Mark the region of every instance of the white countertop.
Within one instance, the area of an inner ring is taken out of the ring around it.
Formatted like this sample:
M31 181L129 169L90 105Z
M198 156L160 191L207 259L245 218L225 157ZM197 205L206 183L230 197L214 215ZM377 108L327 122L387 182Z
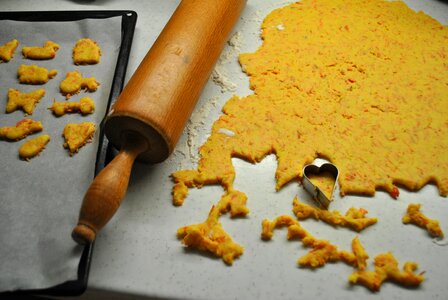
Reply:
M222 191L220 187L209 186L200 190L192 189L183 207L173 207L171 200L172 185L169 175L176 170L195 167L197 160L197 149L205 140L213 122L219 115L221 107L232 94L243 96L249 94L248 80L241 71L235 58L223 67L228 76L237 86L235 92L223 91L210 80L197 105L189 127L184 132L172 157L160 165L135 164L127 196L118 212L97 238L91 266L88 291L80 298L87 299L139 299L162 298L223 299L330 298L334 299L369 298L397 298L420 299L424 297L435 298L448 294L448 287L445 283L448 273L445 247L428 248L427 255L422 255L426 248L421 243L429 240L422 236L410 239L398 225L399 221L383 222L371 230L365 244L372 256L388 250L402 254L401 264L404 260L417 260L427 271L427 279L419 290L411 290L385 283L379 295L373 294L363 287L350 288L346 280L352 270L341 264L331 264L315 271L298 269L295 264L297 258L307 252L296 243L286 242L285 231L278 231L272 242L266 243L260 240L261 220L290 212L292 198L303 189L296 184L290 184L276 193L274 178L276 162L272 155L255 166L234 158L236 173L235 187L245 192L249 197L248 206L251 210L250 217L233 220L224 215L220 220L236 241L245 245L245 252L230 268L220 260L209 255L185 250L176 236L176 228L189 224L201 222L206 218L209 209L219 198ZM179 3L173 0L128 0L124 1L112 0L39 0L12 0L0 2L0 11L45 10L135 10L138 17L126 78L133 73ZM374 198L344 197L335 208L344 211L352 205L367 207L371 215L382 215L386 221L393 205L399 205L400 211L413 201L424 202L424 207L440 220L448 220L448 200L438 196L435 186L428 186L418 193L411 193L401 190L402 204L394 204L388 195L378 192ZM268 11L293 1L277 0L250 0L235 30L242 33L241 53L255 51L259 44L258 31L261 20ZM421 9L444 24L448 24L448 5L441 1L404 1L417 10ZM354 232L339 230L337 244L348 250ZM322 238L332 237L332 231L311 223L308 228L317 230ZM448 224L442 224L444 231L448 233ZM441 258L445 266L439 268Z

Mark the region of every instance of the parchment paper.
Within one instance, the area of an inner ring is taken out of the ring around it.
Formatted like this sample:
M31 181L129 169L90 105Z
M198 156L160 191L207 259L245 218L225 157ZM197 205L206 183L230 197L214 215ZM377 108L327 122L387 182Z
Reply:
M76 222L83 196L94 176L94 170L99 138L99 125L105 114L121 40L121 16L105 19L87 19L74 22L32 22L0 21L0 45L16 37L20 43L11 62L0 64L0 126L11 126L25 118L23 111L17 111L9 114L5 113L8 88L15 88L22 92L28 92L41 88L46 89L46 95L37 105L32 115L26 117L43 122L44 131L17 142L0 141L0 270L0 291L47 288L77 278L77 270L82 250L70 237L71 231ZM95 77L100 84L99 89L93 93L81 92L67 101L78 101L81 97L89 96L94 99L96 106L95 112L87 117L76 114L70 114L57 118L48 110L54 99L58 101L66 101L59 91L59 85L68 71L79 70L84 77ZM69 123L80 123L90 121L96 123L97 127L93 142L85 146L73 157L63 148L64 140L62 134L64 126ZM96 40L102 50L101 62L97 65L83 66L74 65L72 59L72 49L78 39L86 37ZM46 84L38 86L19 84L17 77L17 69L22 64L35 65L58 70L58 75ZM22 46L42 46L46 40L52 40L61 46L54 60L36 61L23 58L21 52ZM40 134L48 134L52 137L50 142L42 153L28 162L19 159L18 150L23 143Z

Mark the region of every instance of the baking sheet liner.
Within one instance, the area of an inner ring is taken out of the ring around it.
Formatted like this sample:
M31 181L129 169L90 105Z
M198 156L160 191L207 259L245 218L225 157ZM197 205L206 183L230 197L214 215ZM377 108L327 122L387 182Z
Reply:
M99 142L99 125L105 114L121 41L121 16L105 19L88 19L66 22L28 22L4 20L0 21L0 45L16 37L20 43L11 62L0 64L0 126L10 126L25 118L23 111L5 114L8 88L15 88L22 92L29 92L39 88L45 88L46 94L29 118L43 122L44 131L17 142L0 141L0 166L1 170L0 191L0 237L2 245L0 252L0 291L23 289L37 289L49 287L77 277L78 266L83 248L72 241L70 234L73 227L76 223L83 196L94 176L95 163ZM70 114L57 118L48 110L54 100L66 101L59 91L59 85L68 71L79 70L84 77L95 77L100 84L99 89L93 93L82 92L71 97L69 101L78 101L81 97L89 96L94 99L96 106L95 112L87 117L76 114ZM79 123L88 121L96 123L97 129L92 143L86 145L72 158L63 146L64 142L62 135L63 127L69 123ZM78 39L86 37L96 40L102 50L101 62L97 65L81 66L74 65L72 59L72 49ZM22 64L35 65L58 70L58 75L45 84L36 86L19 84L17 77L17 69ZM22 46L42 46L46 40L52 40L61 46L54 60L35 61L22 58L21 52ZM40 134L50 134L51 141L40 155L28 162L18 159L18 149L24 142Z

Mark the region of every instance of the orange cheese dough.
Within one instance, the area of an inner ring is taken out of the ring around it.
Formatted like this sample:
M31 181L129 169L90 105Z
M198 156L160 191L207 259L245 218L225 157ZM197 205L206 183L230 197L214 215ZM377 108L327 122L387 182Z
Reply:
M334 226L347 227L357 231L361 231L367 227L377 223L377 218L368 218L364 216L369 212L362 208L357 209L352 207L346 212L345 216L341 214L337 211L330 211L311 206L300 202L297 197L293 200L293 211L299 220L303 220L308 218L312 218L316 220L321 220L328 224Z
M15 51L19 44L19 41L15 39L14 39L10 41L1 46L0 47L0 62L8 62L13 58L14 54Z
M332 199L335 183L335 179L332 173L328 172L322 172L318 174L309 174L308 177L311 182L321 190L328 199Z
M36 156L42 152L47 144L50 142L50 136L46 134L39 136L32 139L24 143L19 149L19 157L25 160L28 160Z
M99 85L99 84L94 77L87 78L83 78L81 73L78 71L72 71L67 73L66 77L60 84L60 90L62 94L66 96L67 99L73 95L79 93L82 88L90 92L96 91Z
M18 122L17 122L15 126L9 127L0 127L0 138L12 141L17 141L22 139L33 133L39 132L43 130L43 124L39 121L35 121L31 119L24 119Z
M94 41L88 38L84 38L77 41L73 49L73 60L76 65L96 64L100 62L101 50L98 44Z
M25 115L30 115L32 114L37 103L44 97L45 93L45 89L38 89L34 91L27 93L23 93L15 89L10 88L8 91L8 101L6 107L6 113L11 113L19 109L23 110L25 113Z
M68 113L80 112L83 115L85 115L93 113L95 109L95 105L93 99L89 97L83 97L77 102L54 102L52 106L52 107L49 108L53 113L56 116L62 116Z
M25 58L38 60L42 60L53 59L56 55L57 52L60 47L61 46L52 41L46 41L43 47L23 47L22 49L22 53Z
M46 68L35 65L22 65L18 69L18 77L20 83L37 85L46 83L57 75L57 70L47 70Z
M87 143L92 141L95 130L95 124L91 122L84 122L79 124L71 123L66 125L63 132L63 136L65 139L64 147L68 149L71 156L76 153L77 153L79 149Z
M424 229L426 229L429 234L433 237L438 237L442 238L444 235L439 223L440 222L436 220L430 219L423 214L420 210L422 204L409 204L406 214L403 216L402 221L405 224L410 224L408 223L414 224Z
M299 222L292 217L287 215L282 215L271 221L267 219L262 221L262 229L261 238L264 240L269 240L272 238L274 229L284 227L288 228L287 240L292 240L296 238L300 239L303 245L312 249L309 253L299 258L297 264L302 267L313 268L318 268L323 266L329 262L336 262L341 261L351 266L360 270L364 270L368 256L357 236L352 241L352 252L338 250L337 246L333 245L329 241L317 239L302 227Z
M413 262L406 262L403 267L402 271L399 270L397 261L391 252L381 254L375 257L374 261L375 269L374 271L358 271L350 275L349 280L350 284L361 284L375 292L380 290L382 283L386 281L390 281L408 287L418 287L424 280L423 272L417 275L415 271L419 266Z
M218 204L212 207L205 222L199 224L195 224L182 227L178 229L177 234L178 238L182 239L182 243L186 246L195 248L204 251L210 252L221 258L225 263L230 265L233 264L234 259L239 257L244 252L244 248L233 241L229 234L226 233L219 221L219 217L229 211L232 217L240 216L244 216L249 212L245 204L247 199L241 192L235 191L230 191L222 197Z

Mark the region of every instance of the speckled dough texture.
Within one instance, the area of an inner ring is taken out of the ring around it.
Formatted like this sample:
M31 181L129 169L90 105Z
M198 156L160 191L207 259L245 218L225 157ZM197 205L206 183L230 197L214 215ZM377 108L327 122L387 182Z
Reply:
M421 12L415 12L401 2L389 2L374 0L305 0L273 11L267 16L262 25L262 46L254 53L241 54L239 59L243 69L250 78L250 86L254 93L244 98L235 96L227 102L219 119L214 123L211 135L199 150L201 156L197 170L184 170L173 173L173 199L175 205L181 205L187 196L189 188L212 184L221 184L225 190L223 198L233 195L232 201L241 205L244 194L233 189L235 173L231 158L238 157L254 163L262 160L266 155L275 154L278 162L276 173L277 190L292 180L301 178L304 165L311 163L318 157L328 159L340 169L339 183L341 195L358 194L374 196L376 190L386 190L394 198L398 196L397 185L412 190L418 190L428 183L435 183L442 197L448 194L448 55L448 28ZM230 203L221 213L232 211Z

